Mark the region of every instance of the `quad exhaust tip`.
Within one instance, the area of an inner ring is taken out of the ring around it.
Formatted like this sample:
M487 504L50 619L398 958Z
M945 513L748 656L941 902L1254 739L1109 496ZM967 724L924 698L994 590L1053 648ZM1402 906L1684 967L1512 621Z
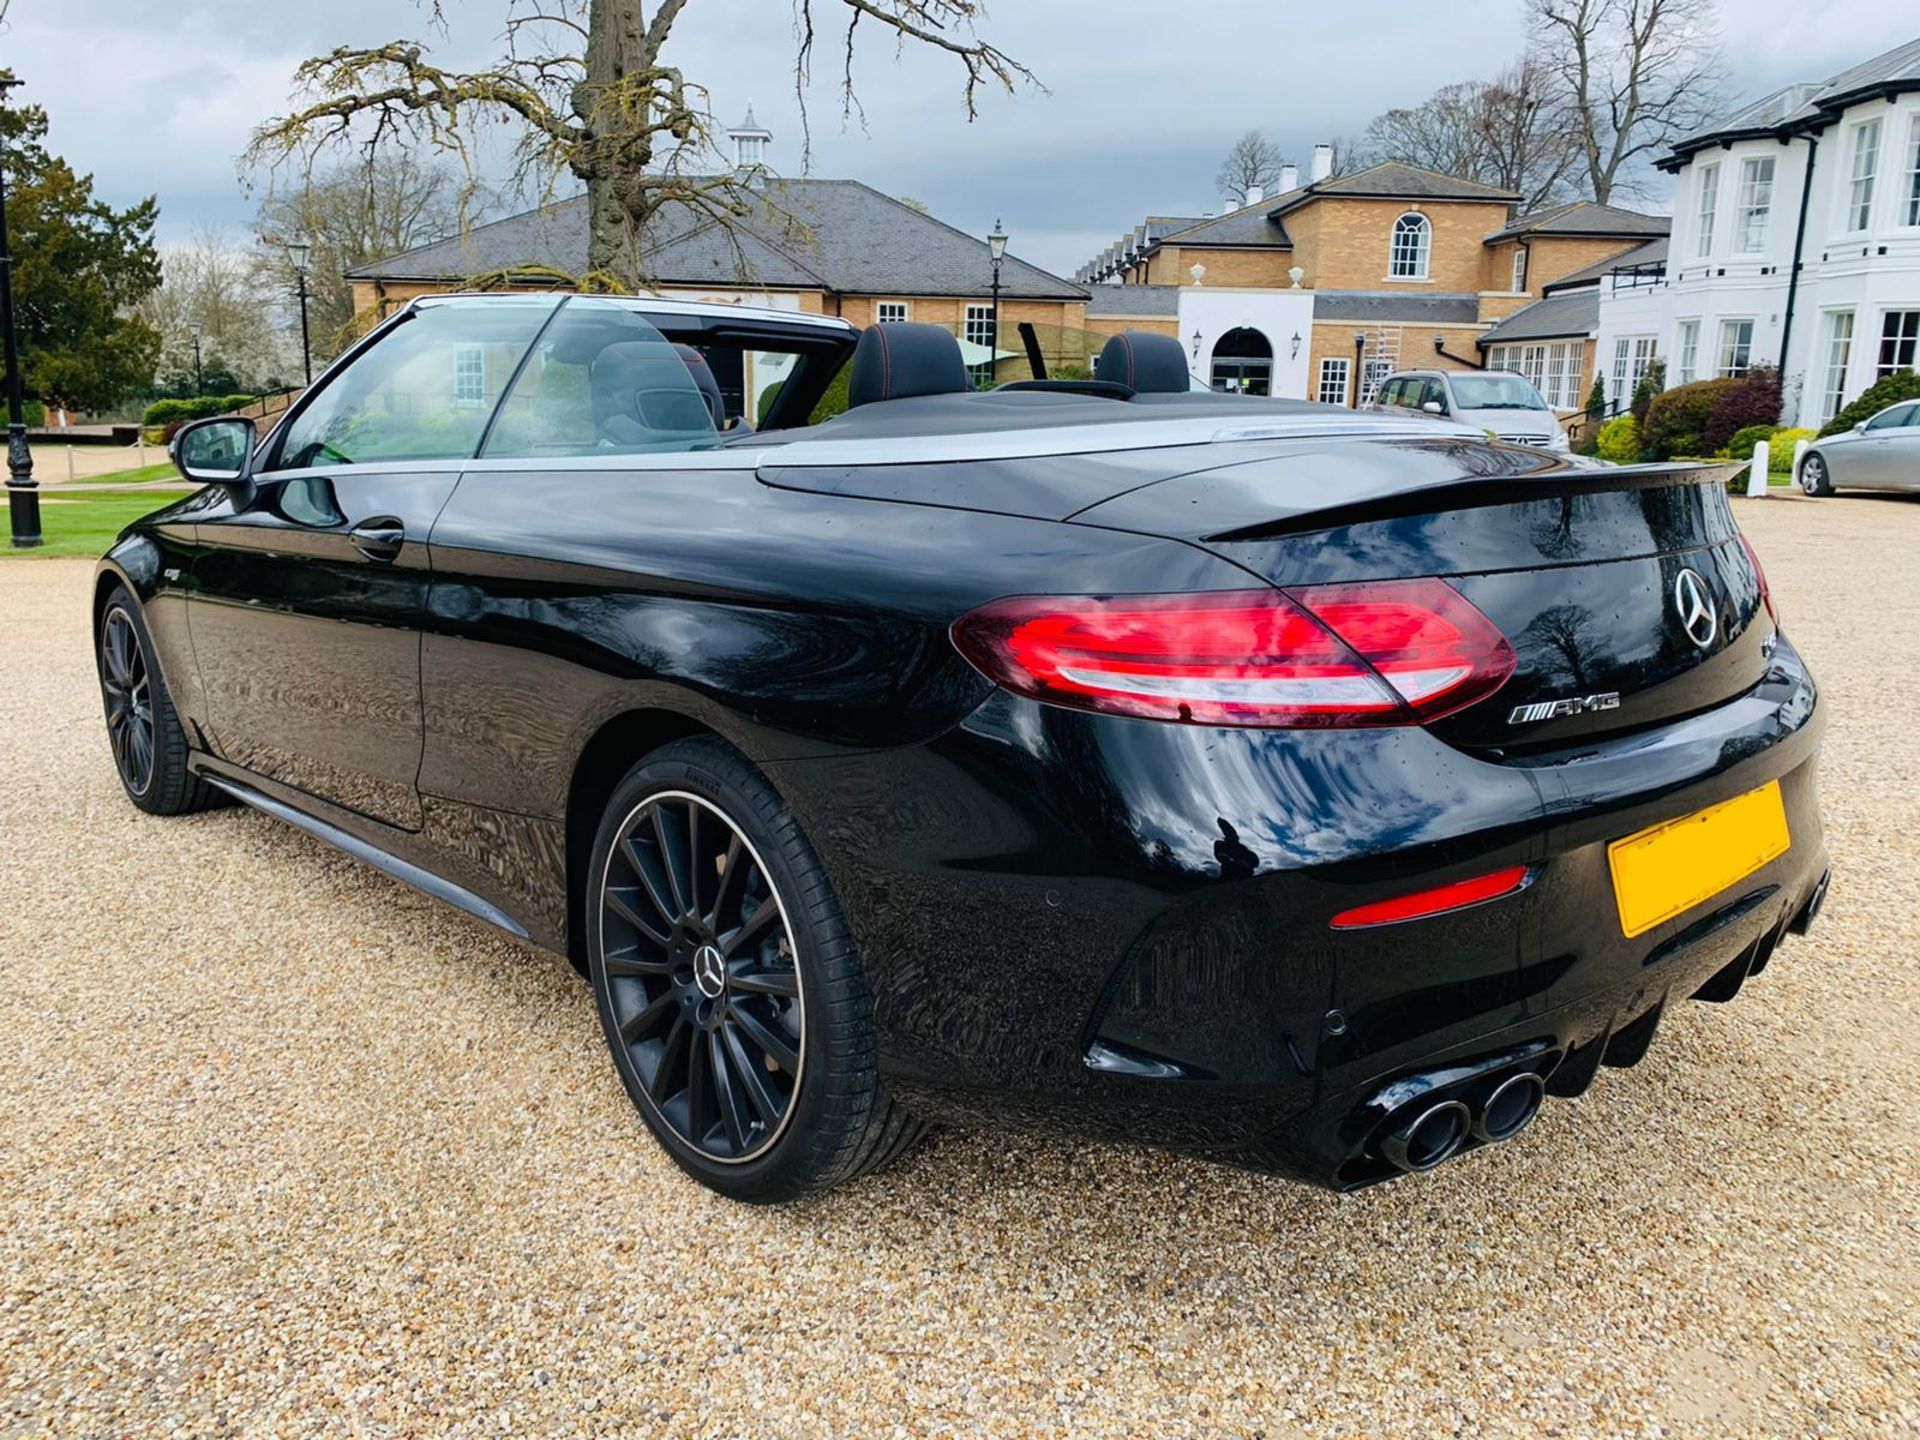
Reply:
M1545 1082L1540 1075L1528 1070L1509 1076L1493 1087L1475 1109L1470 1132L1482 1142L1492 1143L1512 1138L1529 1125L1538 1113L1546 1092Z
M1473 1122L1472 1113L1462 1101L1446 1100L1422 1109L1381 1142L1381 1153L1385 1159L1403 1172L1416 1173L1434 1168L1452 1156L1467 1139Z

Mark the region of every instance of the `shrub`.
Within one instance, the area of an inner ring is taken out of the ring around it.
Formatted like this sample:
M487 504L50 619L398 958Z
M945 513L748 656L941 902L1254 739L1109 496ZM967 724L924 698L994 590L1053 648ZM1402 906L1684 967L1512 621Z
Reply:
M1606 414L1608 401L1605 378L1597 373L1585 404L1585 413L1597 420Z
M1665 391L1665 362L1656 358L1648 366L1633 392L1630 409L1638 425L1645 427L1648 412L1654 397Z
M1890 405L1906 399L1920 398L1920 372L1910 369L1891 374L1878 381L1853 402L1844 408L1818 432L1821 437L1845 431Z
M1747 426L1734 433L1727 443L1727 453L1734 459L1750 458L1757 443L1770 440L1781 427L1771 424L1758 424Z
M1709 417L1715 406L1742 384L1741 380L1728 378L1701 381L1664 391L1651 398L1645 419L1640 422L1640 435L1643 453L1650 459L1663 460L1679 455L1697 455L1707 452L1703 439Z
M1641 457L1640 427L1631 413L1626 413L1606 422L1598 431L1596 452L1600 458L1618 463L1633 463Z
M1805 428L1789 428L1776 431L1769 439L1769 470L1776 473L1790 473L1793 467L1793 458L1797 442L1803 439L1808 440L1815 438L1816 431Z
M183 421L228 413L254 403L258 397L248 394L230 394L225 395L159 399L147 406L142 417L143 424L161 426L178 421Z
M1777 426L1782 407L1780 373L1771 367L1757 367L1733 381L1733 388L1712 405L1702 432L1702 441L1708 453L1718 453L1728 448L1734 435L1742 429L1758 426Z

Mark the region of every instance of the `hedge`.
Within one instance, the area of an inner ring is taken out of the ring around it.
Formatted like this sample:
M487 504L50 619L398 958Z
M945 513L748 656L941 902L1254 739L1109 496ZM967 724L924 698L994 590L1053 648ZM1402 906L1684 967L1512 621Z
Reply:
M150 404L143 413L142 424L157 426L229 413L255 403L259 397L249 394L160 399Z
M1598 428L1596 452L1600 458L1618 463L1633 463L1639 459L1641 446L1639 427L1631 413L1623 413Z
M1780 428L1774 424L1757 424L1747 426L1734 433L1727 444L1727 453L1734 459L1750 459L1756 444L1769 441Z
M1735 433L1750 427L1777 426L1782 408L1782 390L1778 371L1769 367L1756 367L1733 381L1733 389L1712 405L1701 435L1707 453L1717 454L1728 449Z
M1879 380L1852 403L1844 408L1818 432L1821 437L1846 431L1890 405L1906 399L1920 398L1920 373L1910 369L1896 372Z
M1666 460L1678 455L1697 455L1710 453L1704 438L1709 418L1716 406L1728 398L1742 383L1739 379L1723 378L1696 382L1666 390L1653 397L1640 435L1643 453L1647 459Z
M1810 440L1815 438L1815 430L1804 428L1789 428L1776 431L1769 439L1769 470L1776 473L1791 473L1793 466L1794 454L1797 442L1803 439Z

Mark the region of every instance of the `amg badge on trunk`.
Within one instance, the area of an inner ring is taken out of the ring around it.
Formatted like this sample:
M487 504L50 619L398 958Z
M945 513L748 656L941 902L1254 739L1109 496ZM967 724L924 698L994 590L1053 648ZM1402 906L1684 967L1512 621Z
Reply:
M1508 724L1534 723L1545 720L1618 708L1621 698L1619 692L1605 692L1581 697L1574 697L1532 703L1516 707L1510 712Z

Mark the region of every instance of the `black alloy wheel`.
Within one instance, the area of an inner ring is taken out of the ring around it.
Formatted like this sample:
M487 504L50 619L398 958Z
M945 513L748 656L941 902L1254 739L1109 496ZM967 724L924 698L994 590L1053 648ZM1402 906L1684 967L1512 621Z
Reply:
M603 881L601 896L602 956L620 1039L654 1109L679 1138L710 1160L730 1164L752 1159L773 1144L784 1128L803 1078L805 1000L791 927L757 851L726 815L699 795L668 790L651 796L626 817Z
M129 611L117 603L107 612L100 635L101 677L110 745L120 777L130 796L141 798L151 789L156 759L152 687L144 652Z
M584 918L587 966L612 1059L637 1110L674 1161L708 1187L736 1199L765 1204L790 1200L876 1168L910 1148L925 1128L890 1099L877 1073L877 1036L865 976L824 869L778 792L741 754L715 736L676 741L642 760L616 788L604 810L590 861Z

